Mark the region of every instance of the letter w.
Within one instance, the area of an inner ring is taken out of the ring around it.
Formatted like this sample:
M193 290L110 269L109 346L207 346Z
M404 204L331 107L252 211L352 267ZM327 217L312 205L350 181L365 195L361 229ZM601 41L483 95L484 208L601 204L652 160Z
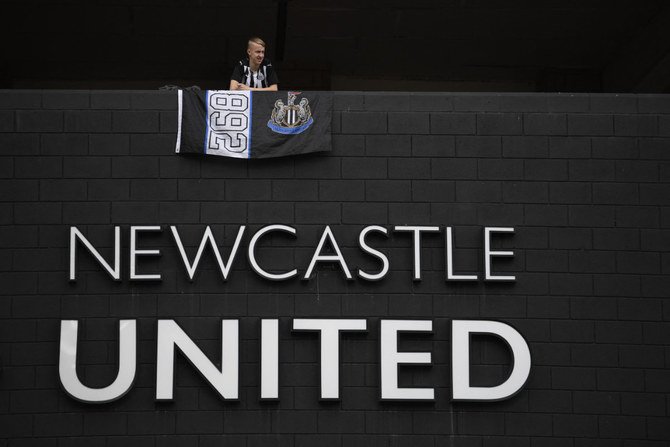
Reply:
M236 239L229 255L227 263L223 261L210 227L207 226L201 241L193 263L190 262L187 255L176 226L170 226L174 238L179 250L180 254L189 276L189 280L193 281L196 272L206 245L209 242L215 255L223 280L226 281L236 255L245 230L245 226L240 226Z

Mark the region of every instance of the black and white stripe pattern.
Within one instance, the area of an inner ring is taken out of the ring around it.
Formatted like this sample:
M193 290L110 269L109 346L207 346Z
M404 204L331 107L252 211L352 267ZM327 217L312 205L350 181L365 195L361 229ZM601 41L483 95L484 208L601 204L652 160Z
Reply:
M279 83L277 75L270 61L266 59L263 61L256 72L251 70L249 58L239 61L232 73L231 80L247 86L251 88L267 88Z
M255 88L263 88L268 87L267 80L267 66L264 65L258 68L260 69L256 72L252 71L249 66L244 66L244 73L243 84Z

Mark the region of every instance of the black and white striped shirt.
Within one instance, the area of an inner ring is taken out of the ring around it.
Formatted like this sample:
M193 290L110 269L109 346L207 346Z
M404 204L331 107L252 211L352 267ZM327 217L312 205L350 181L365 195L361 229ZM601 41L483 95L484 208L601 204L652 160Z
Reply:
M253 72L250 67L248 58L240 61L235 67L230 79L253 88L266 88L274 84L278 84L279 82L274 68L268 59L264 59L257 72Z

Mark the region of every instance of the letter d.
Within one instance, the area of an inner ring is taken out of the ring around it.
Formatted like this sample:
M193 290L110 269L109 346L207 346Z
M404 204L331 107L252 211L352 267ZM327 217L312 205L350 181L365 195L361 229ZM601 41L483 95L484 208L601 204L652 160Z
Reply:
M497 401L506 399L511 397L521 390L530 374L531 358L529 348L525 340L520 333L510 326L501 322L482 320L453 320L452 325L452 400L459 401ZM470 385L470 334L490 334L498 337L507 343L512 353L512 370L506 381L499 385L491 387L476 387Z

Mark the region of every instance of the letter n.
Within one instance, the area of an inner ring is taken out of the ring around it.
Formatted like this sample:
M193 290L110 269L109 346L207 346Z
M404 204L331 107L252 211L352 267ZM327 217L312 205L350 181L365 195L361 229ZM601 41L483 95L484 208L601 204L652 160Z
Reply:
M239 333L238 326L238 320L222 320L221 363L221 368L216 367L174 320L158 320L156 376L156 400L169 401L173 399L174 377L174 351L175 345L195 368L210 384L224 400L238 400Z

